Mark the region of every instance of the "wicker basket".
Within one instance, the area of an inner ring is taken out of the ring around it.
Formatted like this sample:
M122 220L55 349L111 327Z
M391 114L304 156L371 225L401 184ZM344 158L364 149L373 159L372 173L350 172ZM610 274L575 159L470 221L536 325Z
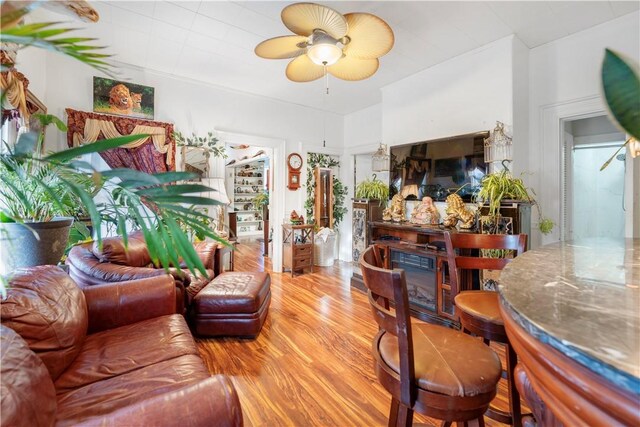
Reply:
M327 236L326 241L320 238L316 238L314 242L315 247L314 250L314 266L331 266L334 264L335 256L335 248L336 234Z

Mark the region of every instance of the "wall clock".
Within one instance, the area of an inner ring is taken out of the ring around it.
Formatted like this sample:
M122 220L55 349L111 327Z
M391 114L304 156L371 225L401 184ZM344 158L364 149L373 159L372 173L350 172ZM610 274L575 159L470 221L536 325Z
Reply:
M291 153L288 157L287 163L288 167L288 183L287 188L291 190L297 190L300 186L300 171L302 167L302 157L297 153Z

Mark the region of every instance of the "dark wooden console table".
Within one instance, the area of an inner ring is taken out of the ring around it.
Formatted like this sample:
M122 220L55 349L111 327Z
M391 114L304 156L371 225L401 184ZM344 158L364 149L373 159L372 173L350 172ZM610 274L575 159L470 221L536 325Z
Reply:
M595 426L640 425L640 239L586 239L580 241L555 243L521 254L503 270L499 282L502 314L509 339L518 356L515 379L519 390L535 414L539 425L550 426L562 425L571 426L584 425Z
M404 268L407 279L407 286L412 314L417 317L426 321L443 324L449 326L457 326L458 322L451 299L447 261L447 254L444 245L444 233L447 229L437 226L420 226L406 222L398 223L383 221L369 221L368 228L369 244L375 243L386 247L386 258L389 262L388 268ZM351 285L361 290L366 290L358 266L356 266L351 281ZM465 289L471 289L473 283L470 277L465 277ZM453 229L449 232L466 232Z

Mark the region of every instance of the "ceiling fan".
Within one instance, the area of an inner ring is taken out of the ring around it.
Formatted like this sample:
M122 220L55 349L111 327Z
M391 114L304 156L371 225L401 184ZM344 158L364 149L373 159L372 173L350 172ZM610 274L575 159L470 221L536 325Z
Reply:
M308 82L321 78L327 73L344 80L355 81L370 78L379 68L379 58L389 52L394 43L394 33L385 21L375 15L367 13L350 13L343 15L331 8L313 3L297 3L285 7L281 13L281 18L286 27L296 35L282 36L265 40L256 46L255 53L262 58L273 59L295 58L286 66L286 77L295 82Z

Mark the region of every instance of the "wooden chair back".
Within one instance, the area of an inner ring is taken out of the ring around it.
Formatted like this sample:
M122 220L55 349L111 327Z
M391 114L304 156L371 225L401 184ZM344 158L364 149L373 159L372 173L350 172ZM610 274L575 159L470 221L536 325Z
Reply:
M381 330L379 333L387 332L397 337L398 343L400 366L400 383L401 401L411 408L416 398L413 346L408 295L404 270L400 269L391 270L383 268L385 261L382 255L384 251L376 245L372 245L361 254L360 262L364 283L368 290L369 301L371 305L374 318ZM389 306L393 304L394 310Z
M479 234L457 233L445 232L445 241L447 252L451 291L451 298L455 297L460 290L461 278L461 270L502 270L513 258L499 258L483 256L481 249L490 250L507 250L514 251L513 257L521 254L526 250L527 238L526 234L509 235L501 234ZM478 250L477 256L471 256L471 250Z

